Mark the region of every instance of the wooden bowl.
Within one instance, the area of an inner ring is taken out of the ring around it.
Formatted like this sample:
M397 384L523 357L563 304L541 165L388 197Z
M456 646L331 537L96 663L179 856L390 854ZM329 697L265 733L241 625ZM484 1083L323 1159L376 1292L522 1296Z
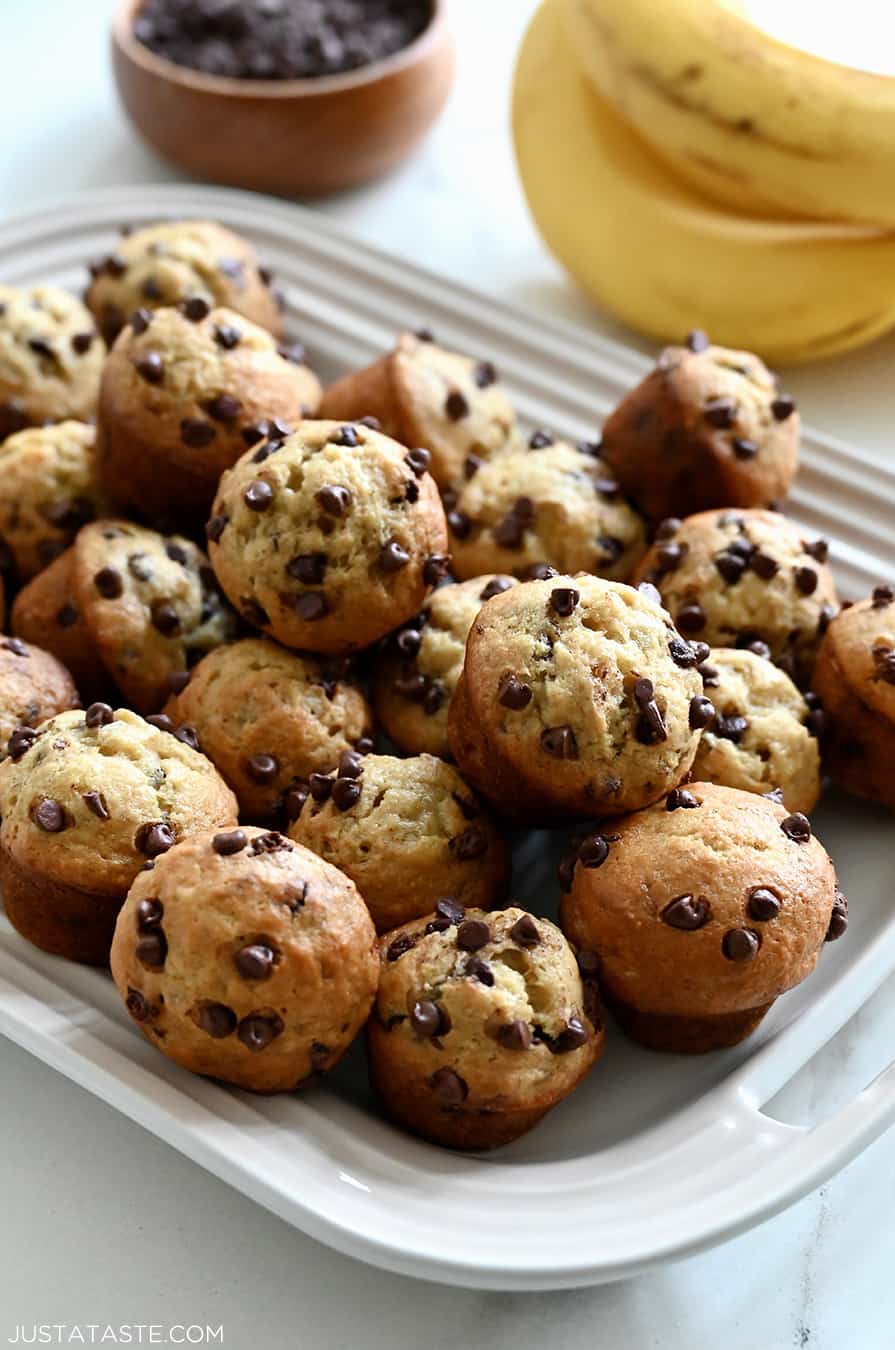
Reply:
M353 186L387 172L409 153L442 109L454 76L454 49L445 14L446 0L434 0L431 23L413 43L385 60L339 75L297 80L249 80L212 76L162 59L135 38L132 25L143 0L124 0L112 21L112 56L116 83L125 108L138 132L155 150L195 176L224 184L289 195L318 195Z

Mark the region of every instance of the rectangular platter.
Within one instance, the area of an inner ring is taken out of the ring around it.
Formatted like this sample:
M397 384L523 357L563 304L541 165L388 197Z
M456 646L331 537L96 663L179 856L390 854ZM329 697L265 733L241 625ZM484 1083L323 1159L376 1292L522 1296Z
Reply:
M497 1289L560 1288L610 1281L728 1238L790 1204L852 1158L895 1119L895 1070L892 1066L832 1118L812 1128L783 1124L760 1109L863 1004L895 966L895 916L891 895L891 816L830 792L813 820L833 856L853 915L847 940L825 949L815 976L779 1002L747 1044L697 1059L649 1054L612 1033L605 1058L583 1086L530 1136L492 1156L462 1156L440 1151L399 1133L377 1116L366 1087L361 1050L356 1046L328 1084L296 1096L255 1097L188 1075L157 1054L129 1022L107 974L50 958L26 944L0 916L0 1031L295 1226L340 1250L387 1269L458 1285ZM312 363L325 379L370 361L403 329L430 324L444 345L494 359L525 421L575 437L594 436L609 408L647 369L644 357L579 328L516 310L359 243L316 214L260 197L210 188L181 186L101 190L0 222L0 278L9 285L46 280L80 290L86 259L108 252L120 225L199 216L220 221L251 238L287 292L289 332L306 342ZM894 574L895 476L847 446L807 430L791 512L811 533L828 535L842 594L857 597ZM516 897L543 913L554 913L560 840L541 832L519 842L515 856Z

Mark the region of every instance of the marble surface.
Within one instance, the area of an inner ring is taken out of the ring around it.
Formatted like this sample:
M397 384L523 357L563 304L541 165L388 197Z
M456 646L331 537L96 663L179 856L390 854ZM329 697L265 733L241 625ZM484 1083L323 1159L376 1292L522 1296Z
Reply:
M512 1297L443 1289L389 1276L340 1257L298 1234L9 1043L0 1040L0 1343L37 1323L223 1323L226 1345L241 1350L275 1350L283 1345L448 1350L459 1345L564 1350L581 1347L754 1350L888 1350L895 1340L895 1227L895 1134L883 1138L824 1188L760 1228L708 1253L615 1286L563 1294ZM600 330L626 336L590 310L544 253L526 214L508 146L507 101L513 50L535 0L454 0L461 75L446 114L417 157L389 180L321 207L362 235L410 258L533 308L581 319ZM112 0L2 0L4 75L1 91L0 211L90 186L170 180L177 175L138 143L118 110L106 60L106 28ZM895 405L895 340L887 339L860 353L786 375L810 422L862 445L881 460L889 454ZM895 982L889 982L777 1100L774 1113L798 1122L824 1118L889 1062L895 1020Z

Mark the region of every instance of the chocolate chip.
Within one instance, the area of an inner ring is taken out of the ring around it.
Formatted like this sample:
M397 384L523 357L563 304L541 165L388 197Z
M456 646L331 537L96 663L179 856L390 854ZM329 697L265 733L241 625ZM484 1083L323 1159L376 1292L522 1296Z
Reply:
M260 941L248 945L239 950L234 957L235 966L242 977L249 980L258 981L270 978L275 962L275 950L269 945Z
M242 1019L238 1024L237 1033L238 1039L249 1050L256 1053L262 1051L277 1037L284 1031L284 1023L277 1013L253 1014Z
M243 499L247 507L254 512L261 513L269 509L273 501L274 495L273 488L266 480L256 479L251 482L244 491Z
M677 517L665 517L656 528L654 539L657 541L670 539L680 530L682 523L681 519Z
M471 861L482 857L488 850L488 841L486 833L480 828L476 826L471 826L462 833L454 842L454 851L457 858L461 861Z
M342 812L348 811L358 802L362 793L362 786L359 781L349 778L339 778L332 784L331 795L334 805Z
M488 964L479 958L473 957L467 963L464 972L465 976L476 979L480 983L487 987L493 987L495 982L494 975Z
M814 541L802 541L803 551L813 558L818 562L822 564L827 561L829 554L829 542L823 538L819 538Z
M444 554L431 554L425 561L422 574L424 583L428 586L435 586L442 580L447 573L451 558Z
M164 967L168 951L168 946L166 938L162 931L148 933L138 941L135 948L135 957L143 966L153 970L160 970Z
M238 328L230 324L222 323L214 326L214 341L221 347L226 350L231 350L235 348L241 340L242 334Z
M708 726L715 715L714 704L704 695L696 695L691 699L689 707L689 725L692 730L701 730Z
M474 382L479 388L486 388L496 383L498 376L495 365L490 361L484 360L477 362L473 368L472 374Z
M158 729L168 732L173 732L173 722L170 716L165 713L147 715L145 719L148 723Z
M231 1008L221 1003L210 1002L202 1005L199 1009L197 1015L197 1022L201 1030L213 1038L222 1039L232 1034L236 1027L237 1021L236 1015Z
M771 411L776 421L785 421L793 414L796 408L796 403L792 396L784 393L777 396L771 403Z
M410 561L410 554L397 539L391 539L381 548L379 556L379 564L385 572L394 572L403 569Z
M255 782L262 785L268 784L274 780L279 772L280 766L278 759L274 755L266 753L260 753L252 756L246 761L245 767L247 775Z
M778 916L781 906L779 897L771 890L765 887L757 887L750 892L748 903L748 911L750 916L757 921L766 922L772 920Z
M20 639L16 637L6 638L2 644L3 648L20 657L29 657L28 649L25 643Z
M180 438L183 443L192 448L203 448L213 441L217 434L215 429L209 422L195 418L185 418L180 421Z
M31 818L39 828L47 832L54 833L64 831L66 824L64 808L56 800L44 797L31 810Z
M180 630L180 620L176 610L171 602L166 600L157 600L152 603L150 610L151 622L158 632L165 636L170 636Z
M363 755L355 750L345 750L340 754L338 766L338 778L357 779L363 774Z
M563 1054L571 1052L584 1046L589 1041L589 1034L585 1026L578 1018L573 1017L568 1020L565 1028L559 1035L551 1048L557 1053Z
M138 336L143 334L149 327L153 317L152 312L148 309L140 307L131 315L130 324L134 334Z
M689 333L685 339L685 344L691 352L698 353L705 351L710 346L710 339L704 330L698 329L694 329Z
M758 453L759 447L755 442L747 438L734 438L732 445L735 456L740 459L747 460L754 458Z
M110 814L105 797L101 792L95 791L90 791L82 794L82 799L90 811L98 818L102 820L109 820Z
M646 678L638 678L635 682L633 691L635 702L641 710L635 733L640 743L651 745L667 739L668 735L662 714L655 700L655 691L652 681Z
M201 753L201 748L199 736L197 728L193 725L188 723L183 723L174 730L173 734L176 739L190 748Z
M410 1025L417 1034L427 1039L447 1034L450 1029L451 1023L448 1014L435 1003L428 1000L421 1000L414 1003L409 1015Z
M457 510L453 510L448 513L446 518L449 527L451 531L457 538L464 539L469 535L471 528L471 522L468 516Z
M530 1049L533 1042L530 1026L523 1019L516 1019L510 1023L499 1027L496 1032L496 1039L503 1048L513 1051L524 1051Z
M165 822L150 822L139 827L134 838L134 845L136 849L147 857L154 858L169 850L175 844L175 837L172 827Z
M242 410L242 403L230 394L222 393L209 401L204 405L206 410L213 419L226 423L231 423L237 418Z
M93 331L86 331L72 335L71 342L71 346L76 355L83 355L89 351L96 335Z
M97 728L106 725L115 719L111 706L102 702L95 702L88 706L85 715L85 721L88 728Z
M510 930L509 935L513 942L522 948L529 949L539 945L541 941L541 936L536 923L530 914L523 914L513 925Z
M677 666L683 669L689 669L694 667L698 664L696 652L690 643L679 637L673 637L669 643L669 653Z
M725 582L729 584L735 584L742 578L747 566L747 560L733 553L723 551L715 557L715 567Z
M543 750L552 756L561 759L577 759L579 754L577 742L573 729L568 724L544 729L540 738L540 743Z
M800 844L808 842L811 837L811 828L809 820L803 813L795 813L788 816L780 823L780 827L784 834L794 842Z
M736 419L738 405L734 399L727 397L716 397L706 401L703 408L703 415L709 424L720 429L726 429L731 427Z
M520 579L527 580L540 581L552 579L558 575L558 569L544 562L536 562L525 568L523 572L519 573Z
M747 962L753 960L757 954L761 944L761 937L751 929L735 928L727 931L722 939L722 952L726 959L736 962Z
M192 322L199 322L206 318L210 312L210 306L202 297L191 297L184 302L180 308L185 317Z
M329 605L323 593L316 591L308 591L296 597L294 604L295 613L305 622L312 622L322 619L329 611Z
M666 802L666 810L670 812L679 809L694 809L699 807L700 803L690 790L682 788L675 788L668 795Z
M837 886L835 893L834 904L825 938L826 942L836 941L844 935L848 926L848 901Z
M586 837L579 846L577 853L577 859L585 868L594 869L601 867L608 858L610 850L609 842L602 834L593 834Z
M796 587L800 593L806 596L811 594L816 590L818 583L818 574L814 569L806 566L800 566L794 570L794 579Z
M694 634L704 630L706 623L706 616L699 602L692 602L678 611L675 621L682 634Z
M38 732L30 726L19 726L11 733L7 745L7 750L13 762L17 762L31 748L38 736Z
M127 995L125 1002L126 1007L131 1016L137 1021L143 1021L147 1019L150 1011L149 1006L140 991L128 986Z
M428 449L420 447L409 450L405 457L405 462L411 470L417 477L421 477L428 471L431 460L431 455Z
M482 920L474 919L464 919L459 925L457 932L457 944L465 950L472 951L479 950L491 940L491 932L487 923Z
M110 567L104 567L95 574L93 579L95 587L101 596L108 599L114 599L120 597L123 592L123 583L120 573Z
M277 352L280 357L288 362L299 365L305 364L306 356L306 349L302 343L296 341L294 342L279 344L277 347ZM352 442L344 441L337 441L336 444L352 444ZM356 439L353 444L357 444Z
M443 897L436 902L435 911L436 915L447 920L451 924L460 924L465 916L465 907L454 899L449 897Z
M338 518L344 517L349 511L353 503L353 497L351 492L342 485L325 485L316 492L315 499L323 510L328 514Z
M468 1093L468 1087L463 1078L450 1068L443 1067L437 1070L430 1079L430 1086L437 1097L447 1105L459 1105L466 1100Z
M452 389L447 396L444 407L446 416L453 421L458 421L467 417L470 411L469 403L461 391Z
M472 479L485 462L483 458L475 454L471 453L465 457L464 466L464 476L467 481Z
M675 540L671 539L660 541L656 546L655 552L657 568L662 576L677 569L685 555L685 546Z
M529 448L535 450L548 447L555 443L555 438L551 432L545 429L541 428L534 431L529 438Z
M149 351L138 358L135 363L135 368L142 379L151 384L158 385L163 381L165 373L164 361L158 351Z
M151 898L138 901L136 917L137 928L139 932L146 932L158 928L164 916L164 909L161 901L155 898Z
M660 913L661 920L671 927L685 931L695 931L704 926L710 918L710 905L701 898L697 899L691 894L684 894L673 899Z
M569 617L574 611L580 599L580 593L577 589L570 587L560 587L552 590L550 596L550 606L559 617Z
M717 714L713 729L715 735L721 738L729 740L734 743L739 743L749 726L748 719L740 714L733 713L729 714Z
M237 829L220 832L214 835L212 842L212 846L215 852L222 856L231 856L243 850L247 843L247 837L242 829Z
M205 529L206 537L212 542L218 542L220 539L228 522L228 517L221 514L216 514L211 517L206 524Z
M881 585L874 588L872 595L872 608L884 608L891 604L895 598L895 587L888 585Z
M309 777L309 792L314 801L321 804L328 800L332 790L334 780L327 775L314 772Z

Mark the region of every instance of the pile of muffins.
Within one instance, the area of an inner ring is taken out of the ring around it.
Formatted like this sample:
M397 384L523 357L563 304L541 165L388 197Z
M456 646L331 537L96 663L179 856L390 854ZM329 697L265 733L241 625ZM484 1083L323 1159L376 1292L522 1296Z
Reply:
M626 1033L655 1050L699 1053L733 1045L754 1029L777 997L811 974L824 943L844 934L848 906L809 819L825 771L852 792L895 808L895 590L884 586L853 606L839 603L824 540L809 538L777 508L797 471L799 413L757 356L715 347L699 332L668 351L606 421L600 441L574 443L546 430L523 433L491 361L442 349L427 330L404 335L374 364L322 388L299 343L284 336L278 293L248 243L215 224L185 221L125 233L112 254L94 263L83 303L52 287L0 291L0 531L10 636L0 639L0 879L8 919L32 943L63 958L110 966L126 1010L160 1052L186 1068L256 1092L290 1091L330 1071L364 1027L371 1080L388 1115L419 1136L452 1147L483 1149L518 1138L583 1080L603 1050L606 1006ZM570 849L558 876L559 924L512 904L509 838L520 827L565 827Z

